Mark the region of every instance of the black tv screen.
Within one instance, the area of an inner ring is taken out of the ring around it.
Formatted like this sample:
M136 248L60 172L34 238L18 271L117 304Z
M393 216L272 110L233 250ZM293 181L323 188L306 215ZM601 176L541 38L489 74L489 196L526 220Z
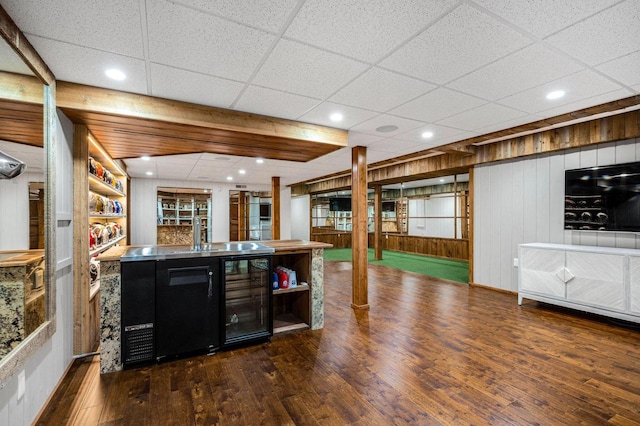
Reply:
M270 218L271 216L271 205L269 204L260 204L260 217L261 219L266 220Z
M395 202L393 201L383 201L382 204L382 211L385 212L394 212L395 210Z
M330 204L330 211L351 211L351 198L330 198L329 202Z
M565 229L612 231L627 231L636 232L640 231L640 162L622 164L570 170L565 171Z

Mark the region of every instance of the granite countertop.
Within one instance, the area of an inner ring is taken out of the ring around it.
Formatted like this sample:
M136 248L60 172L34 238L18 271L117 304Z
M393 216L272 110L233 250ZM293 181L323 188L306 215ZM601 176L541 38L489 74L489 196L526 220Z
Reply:
M333 247L331 244L304 240L272 240L268 241L255 241L239 242L242 243L259 243L270 248L274 249L276 253L280 251L299 250L308 250L320 248L329 248ZM103 261L117 261L131 249L136 249L160 247L169 249L173 247L185 247L183 246L170 245L150 246L124 246L115 246L107 250L98 256L98 260ZM215 255L225 255L225 253L217 252ZM210 244L228 244L226 243L207 243Z
M4 267L25 266L36 261L40 261L44 256L44 250L12 250L10 251L0 251L0 268Z

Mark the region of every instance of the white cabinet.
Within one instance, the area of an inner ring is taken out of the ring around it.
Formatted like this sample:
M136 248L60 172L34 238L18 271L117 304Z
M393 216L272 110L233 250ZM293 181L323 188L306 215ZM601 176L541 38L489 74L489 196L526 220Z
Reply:
M524 298L535 300L636 322L640 322L640 250L535 243L519 245L519 271L518 298L520 305Z
M629 273L630 287L630 310L634 313L640 315L640 255L630 257Z

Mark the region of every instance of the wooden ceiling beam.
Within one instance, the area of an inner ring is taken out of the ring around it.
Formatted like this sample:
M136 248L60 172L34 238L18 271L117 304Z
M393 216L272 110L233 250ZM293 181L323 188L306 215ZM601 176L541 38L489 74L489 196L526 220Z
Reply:
M142 154L153 155L168 155L189 152L205 152L296 161L308 161L347 146L348 142L348 132L344 130L254 114L122 92L65 82L57 82L57 104L73 122L85 124L112 156L117 159L137 157ZM147 145L153 151L140 152L140 143ZM187 148L184 144L193 145Z

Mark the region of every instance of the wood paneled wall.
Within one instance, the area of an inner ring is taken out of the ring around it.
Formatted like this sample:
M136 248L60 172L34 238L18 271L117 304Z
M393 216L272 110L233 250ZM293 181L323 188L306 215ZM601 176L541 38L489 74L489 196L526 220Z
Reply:
M388 234L382 238L383 243L382 248L385 250L391 250L447 258L463 260L469 260L469 241L465 239L455 239L422 237L393 234ZM317 233L311 235L311 240L333 244L334 248L351 248L351 233ZM368 241L368 247L374 248L374 234L369 232Z
M513 260L517 255L518 244L536 242L632 248L640 248L640 235L629 233L573 231L564 231L564 170L571 169L636 161L640 161L640 138L591 146L549 154L542 154L522 159L477 166L474 170L474 236L473 283L511 291L517 291L517 269L513 265Z

